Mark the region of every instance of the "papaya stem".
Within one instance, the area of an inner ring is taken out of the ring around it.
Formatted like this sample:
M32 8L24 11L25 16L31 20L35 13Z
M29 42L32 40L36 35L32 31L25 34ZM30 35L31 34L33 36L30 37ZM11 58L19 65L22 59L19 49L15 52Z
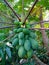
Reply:
M16 17L17 17L19 21L21 21L20 17L14 10L7 1L8 0L4 0L4 1L12 11Z
M34 7L38 1L39 0L35 0L35 1L30 10L25 18L23 22L24 25L28 17L32 11Z
M23 22L25 13L24 12L24 0L22 0L22 11L21 18L21 22Z

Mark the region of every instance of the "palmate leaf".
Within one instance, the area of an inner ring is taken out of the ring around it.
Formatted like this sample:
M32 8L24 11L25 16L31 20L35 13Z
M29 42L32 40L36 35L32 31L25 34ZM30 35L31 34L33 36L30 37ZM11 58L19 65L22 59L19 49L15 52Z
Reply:
M6 37L4 33L0 33L0 41L3 41Z
M0 47L0 57L2 62L0 63L3 65L5 65L5 59L6 61L5 57L6 58L4 54L4 53Z
M6 47L6 53L10 60L12 58L11 53L11 51L9 47Z
M47 9L49 9L49 0L40 0L38 3L38 5L45 7Z
M22 13L22 0L19 0L19 2L17 2L13 8L14 8L14 10L20 14ZM33 0L24 0L24 11L26 12L25 8L29 8L29 4L35 1ZM18 6L18 4L19 4L19 5ZM27 12L28 12L28 11L27 10Z
M4 3L0 3L0 11L4 11L6 10L6 6ZM5 10L4 10L4 9L5 9Z

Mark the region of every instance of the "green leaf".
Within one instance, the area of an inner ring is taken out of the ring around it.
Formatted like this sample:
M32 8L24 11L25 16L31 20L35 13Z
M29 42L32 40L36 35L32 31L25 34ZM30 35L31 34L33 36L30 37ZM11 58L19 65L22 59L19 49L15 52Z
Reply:
M9 58L11 59L12 58L11 53L11 51L9 47L6 47L6 52Z
M4 40L6 37L4 33L0 33L0 41Z
M2 49L0 49L0 57L2 61L2 63L1 61L2 65L5 65L5 60L4 51L3 53Z

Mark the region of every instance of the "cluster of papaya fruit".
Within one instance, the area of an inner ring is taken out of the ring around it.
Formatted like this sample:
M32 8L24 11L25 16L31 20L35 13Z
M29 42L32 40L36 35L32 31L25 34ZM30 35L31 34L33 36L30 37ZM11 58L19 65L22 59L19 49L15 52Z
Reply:
M33 31L32 31L26 28L21 27L21 28L14 29L13 31L16 33L12 39L12 46L18 50L18 52L17 53L20 58L31 58L33 55L33 50L36 50L38 47L38 43L36 39L35 41L36 35Z

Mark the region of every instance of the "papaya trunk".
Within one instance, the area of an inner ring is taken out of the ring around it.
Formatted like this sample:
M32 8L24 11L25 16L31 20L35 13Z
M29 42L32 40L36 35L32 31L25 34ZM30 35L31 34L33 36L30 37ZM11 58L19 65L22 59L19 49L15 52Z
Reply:
M45 31L46 30L41 30L43 41L44 45L47 49L49 51L48 41L48 37ZM42 12L42 7L40 10L40 21L41 21L45 22L43 21ZM41 28L44 28L44 23L40 23Z

